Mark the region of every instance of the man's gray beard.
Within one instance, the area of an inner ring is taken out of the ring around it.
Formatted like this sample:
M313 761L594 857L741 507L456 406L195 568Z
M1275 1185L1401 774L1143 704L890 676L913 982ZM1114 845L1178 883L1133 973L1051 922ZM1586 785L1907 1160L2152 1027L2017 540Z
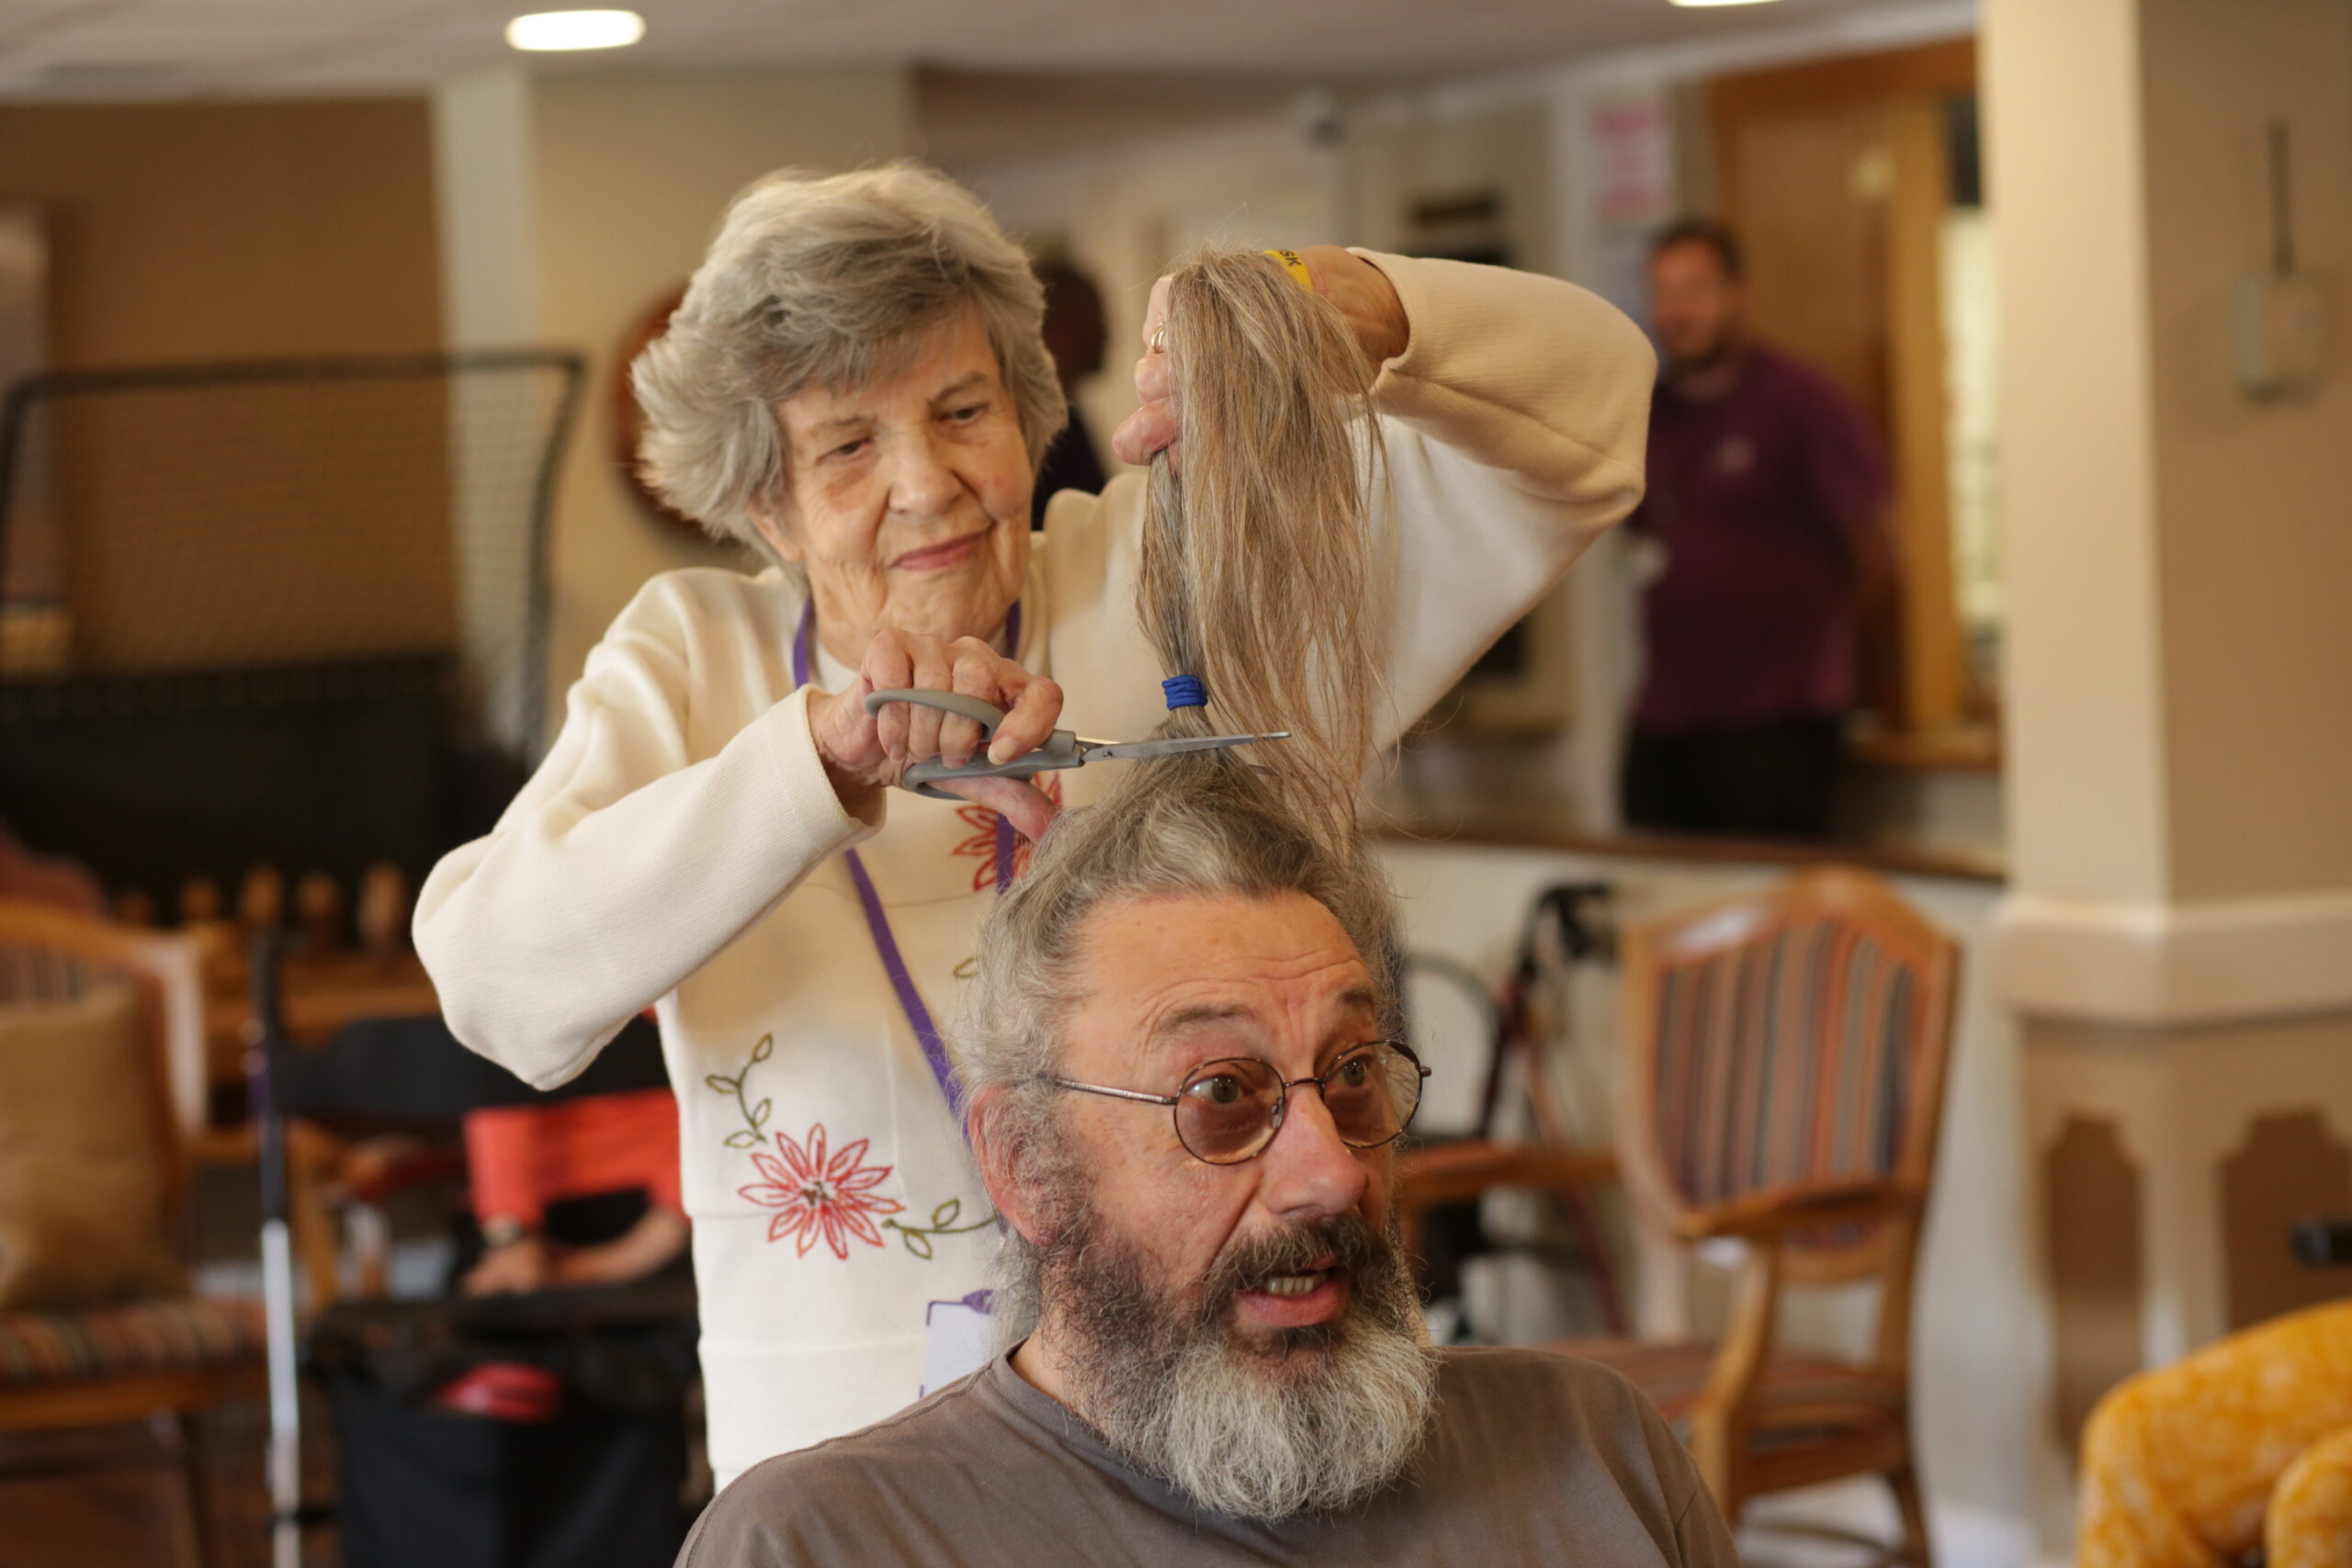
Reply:
M1163 1284L1150 1258L1089 1213L1041 1248L1014 1243L1011 1295L1046 1305L1074 1407L1125 1461L1219 1515L1257 1519L1339 1511L1363 1502L1402 1473L1419 1453L1433 1409L1437 1364L1400 1247L1357 1215L1339 1216L1234 1246L1190 1302ZM1336 1255L1347 1271L1348 1303L1333 1322L1250 1337L1235 1328L1233 1304L1241 1290Z

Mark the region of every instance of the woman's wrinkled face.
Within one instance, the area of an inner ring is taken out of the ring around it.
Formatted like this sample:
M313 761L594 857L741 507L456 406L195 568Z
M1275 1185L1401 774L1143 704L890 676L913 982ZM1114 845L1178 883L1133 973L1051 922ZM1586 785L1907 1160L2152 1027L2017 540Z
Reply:
M993 637L1022 587L1026 569L1033 473L1023 430L981 319L974 310L922 336L907 369L852 389L808 388L777 406L786 452L785 514L754 518L769 545L808 572L822 641L836 659L855 666L876 631L886 628L942 637Z

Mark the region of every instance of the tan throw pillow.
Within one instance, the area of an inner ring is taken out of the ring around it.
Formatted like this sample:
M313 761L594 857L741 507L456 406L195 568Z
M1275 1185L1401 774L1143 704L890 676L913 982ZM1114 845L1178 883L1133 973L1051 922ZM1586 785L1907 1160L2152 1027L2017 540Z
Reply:
M187 1287L165 1235L164 1156L133 991L113 984L70 1003L0 1005L0 1310L65 1309L178 1292Z

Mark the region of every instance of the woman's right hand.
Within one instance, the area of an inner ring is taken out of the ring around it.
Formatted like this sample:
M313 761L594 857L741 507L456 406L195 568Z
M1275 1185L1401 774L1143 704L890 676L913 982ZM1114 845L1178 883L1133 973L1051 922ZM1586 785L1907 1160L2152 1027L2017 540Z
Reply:
M936 758L953 767L971 761L986 742L989 761L1006 762L1046 742L1058 721L1064 695L1056 682L1035 675L978 637L944 640L932 636L885 629L874 636L855 678L839 694L813 693L808 708L811 730L821 760L845 806L854 807L875 789L895 785L911 763ZM940 786L1008 817L1022 834L1034 840L1041 837L1057 811L1051 797L1027 782L1011 779L973 779ZM865 713L865 699L873 691L900 688L949 691L972 696L1007 712L992 740L970 719L908 703L887 704L877 715Z

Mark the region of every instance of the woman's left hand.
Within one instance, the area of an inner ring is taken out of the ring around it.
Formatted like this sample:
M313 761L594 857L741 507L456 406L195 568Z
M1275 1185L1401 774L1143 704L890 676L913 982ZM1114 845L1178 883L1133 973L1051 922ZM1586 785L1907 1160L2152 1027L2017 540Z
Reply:
M1405 352L1409 337L1409 323L1395 288L1378 267L1340 246L1311 246L1296 253L1308 269L1315 291L1330 301L1354 331L1366 357L1376 367ZM1135 383L1143 403L1113 434L1114 450L1122 462L1140 466L1177 442L1180 434L1168 355L1152 344L1166 311L1169 278L1164 276L1155 283L1148 305L1142 334L1145 350L1136 367Z

